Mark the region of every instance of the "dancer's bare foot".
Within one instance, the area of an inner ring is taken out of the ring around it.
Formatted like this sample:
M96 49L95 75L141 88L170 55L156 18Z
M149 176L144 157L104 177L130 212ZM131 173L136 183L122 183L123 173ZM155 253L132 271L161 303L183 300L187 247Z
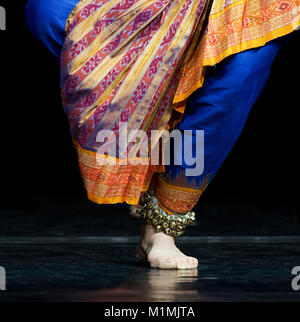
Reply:
M198 264L198 259L184 255L176 246L173 237L167 235L162 232L157 233L152 225L144 224L142 230L141 241L139 245L136 250L136 257L145 263L149 263L151 267L155 268L166 269L193 269L197 268Z

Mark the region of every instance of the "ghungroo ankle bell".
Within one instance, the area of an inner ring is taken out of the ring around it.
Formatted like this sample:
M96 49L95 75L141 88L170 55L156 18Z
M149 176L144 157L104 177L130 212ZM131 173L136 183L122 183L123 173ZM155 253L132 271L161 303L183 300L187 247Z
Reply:
M169 214L158 206L158 202L156 198L151 196L146 192L141 198L139 207L137 208L137 212L148 224L152 224L155 228L157 232L163 232L168 235L175 237L179 237L183 234L186 227L195 221L195 213L191 211L184 215L174 214L176 213Z

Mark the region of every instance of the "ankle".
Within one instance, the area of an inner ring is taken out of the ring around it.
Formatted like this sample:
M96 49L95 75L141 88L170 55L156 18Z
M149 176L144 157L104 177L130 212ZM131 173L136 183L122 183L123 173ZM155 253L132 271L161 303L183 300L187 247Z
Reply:
M158 244L164 244L162 245L170 244L174 244L174 237L168 235L162 232L156 232L155 228L150 224L144 224L142 231L143 231L142 236L143 234L143 241L149 245Z

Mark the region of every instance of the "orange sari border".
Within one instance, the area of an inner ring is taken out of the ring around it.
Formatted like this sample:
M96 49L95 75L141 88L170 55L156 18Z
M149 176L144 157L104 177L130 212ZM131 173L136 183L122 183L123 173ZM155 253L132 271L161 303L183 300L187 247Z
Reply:
M210 15L207 32L205 38L203 65L207 66L216 64L230 55L249 49L262 46L268 42L288 34L292 32L298 28L300 24L300 0L245 0L243 1L237 1L230 7L217 12L217 8L213 8Z
M205 67L214 65L220 62L229 56L246 50L256 48L262 46L275 39L286 35L296 30L300 25L300 0L252 0L232 1L227 6L225 0L214 0L209 16L208 26L205 35L184 67L182 73L181 77L173 102L174 105L186 100L192 93L204 84ZM184 107L180 110L184 113Z
M83 179L84 186L87 191L88 199L99 204L112 204L125 202L131 205L137 205L142 192L147 191L151 183L152 177L154 173L163 173L165 170L164 166L160 165L132 165L129 163L126 165L101 165L97 164L96 153L82 148L79 143L73 140L73 143L77 152L79 168ZM118 161L116 158L116 164Z
M155 187L155 194L158 200L160 206L168 213L176 212L177 213L184 214L190 211L197 203L200 197L204 191L207 185L209 174L197 190L192 188L182 186L178 186L167 183L160 175L157 181Z

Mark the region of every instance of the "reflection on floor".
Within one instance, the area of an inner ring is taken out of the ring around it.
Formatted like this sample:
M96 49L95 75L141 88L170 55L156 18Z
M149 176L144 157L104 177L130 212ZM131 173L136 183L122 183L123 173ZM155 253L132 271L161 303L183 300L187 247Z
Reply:
M300 265L300 239L268 238L261 239L251 238L250 239L224 239L186 238L179 242L186 253L199 258L199 270L165 271L142 266L135 259L135 239L114 238L96 239L91 238L67 240L51 238L37 239L15 239L0 240L0 265L6 269L7 279L7 291L0 292L0 301L127 301L131 302L146 301L244 301L300 301L300 292L293 291L291 284L293 277L291 273L292 267Z

